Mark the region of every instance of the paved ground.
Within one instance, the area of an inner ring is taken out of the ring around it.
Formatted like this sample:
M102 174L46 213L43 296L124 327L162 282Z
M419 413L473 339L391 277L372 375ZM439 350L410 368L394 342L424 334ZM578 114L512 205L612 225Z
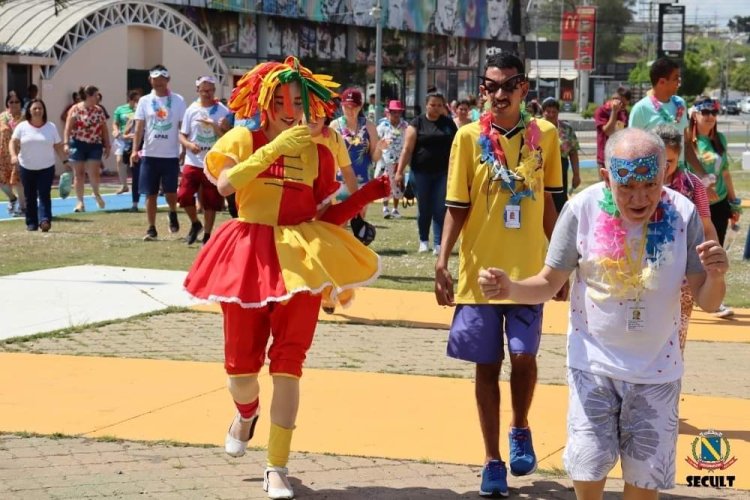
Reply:
M240 459L231 458L215 447L191 447L133 442L110 442L71 438L0 436L0 497L9 500L22 500L55 498L188 499L267 499L259 481L266 452L253 450ZM474 499L480 471L478 467L360 457L301 454L291 454L295 469L292 483L298 498L344 500ZM569 481L554 475L538 473L530 477L512 479L511 497L550 500L574 499ZM662 494L661 499L718 498L741 499L747 496L728 490L681 488ZM605 499L619 499L623 481L609 480Z
M259 481L266 451L257 448L242 459L228 458L219 447L162 442L152 443L55 435L3 434L0 427L0 499L73 498L265 498ZM182 310L129 319L114 319L105 326L72 328L63 333L28 339L0 340L0 352L114 357L217 362L223 360L220 314ZM293 481L298 497L324 499L437 499L476 498L480 469L476 466L368 457L297 453L292 455ZM472 378L472 366L445 357L446 329L387 326L332 322L320 324L306 365L310 368L373 373L394 373L437 377ZM683 393L700 396L748 399L750 379L740 368L750 356L750 342L734 342L731 333L698 333L708 325L697 327L696 338L723 338L721 342L698 340L690 342L686 353L687 373L683 383ZM510 480L513 495L520 498L573 499L571 484L557 468ZM565 335L545 334L539 358L539 384L564 385ZM687 488L683 484L661 498L748 498L748 491ZM130 287L149 289L167 279L154 277L127 281ZM741 441L736 448L748 441L747 430L740 425L730 430L729 439ZM111 288L97 293L116 304L115 277L104 280ZM613 479L608 482L608 500L618 498L623 482ZM4 304L13 312L15 295L9 293ZM14 386L8 376L0 385L6 391ZM81 283L93 281L83 270ZM185 426L191 418L188 412L179 424ZM741 474L746 468L734 466L732 473ZM691 437L700 431L692 428L685 433ZM51 420L55 418L55 407L48 409ZM40 395L43 399L45 387L40 387ZM73 414L84 421L88 416ZM444 411L452 411L448 402Z
M0 435L0 498L19 499L46 498L265 498L259 479L266 452L257 449L241 459L228 458L220 448L159 443L86 439L52 436ZM294 484L298 497L324 499L442 499L475 498L480 471L478 467L364 457L293 454ZM95 328L84 328L64 335L0 344L2 351L208 361L221 361L221 316L212 313L178 312L121 321ZM319 325L315 343L309 357L308 367L360 371L471 377L470 367L444 357L445 331L330 323ZM547 471L525 478L512 478L511 484L514 497L555 500L574 498L569 481L558 471ZM749 345L740 343L693 342L689 347L687 362L697 364L706 359L716 360L715 365L728 367L748 357ZM540 383L561 383L563 374L565 336L545 335L540 356ZM685 379L685 393L748 397L747 383L737 369L723 372L734 379L717 387L698 376ZM747 498L746 493L732 490L696 489L680 486L661 498ZM622 481L609 480L607 499L618 499Z
M223 362L221 315L193 312L176 312L117 322L96 328L85 328L75 333L20 342L0 344L0 352L17 352L182 360ZM306 365L310 368L337 369L375 373L379 372L466 378L473 378L473 366L445 356L446 330L332 323L320 323ZM730 368L741 366L750 358L750 343L692 341L686 348L686 374L683 380L683 394L746 398L750 392L750 379L744 371ZM539 384L565 384L565 335L544 335L539 356ZM712 369L721 371L722 384L717 384L714 377L707 376L703 368L707 360L711 361ZM505 367L503 377L507 380L509 367Z

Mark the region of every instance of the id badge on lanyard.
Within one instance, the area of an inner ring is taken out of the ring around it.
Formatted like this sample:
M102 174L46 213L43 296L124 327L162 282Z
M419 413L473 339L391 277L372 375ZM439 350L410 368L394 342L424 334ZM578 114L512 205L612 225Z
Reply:
M505 206L504 215L504 220L505 228L510 229L521 229L521 216L520 205L510 204L510 203Z
M631 299L627 301L626 314L626 332L639 333L645 331L646 319L646 309L643 303L640 299Z

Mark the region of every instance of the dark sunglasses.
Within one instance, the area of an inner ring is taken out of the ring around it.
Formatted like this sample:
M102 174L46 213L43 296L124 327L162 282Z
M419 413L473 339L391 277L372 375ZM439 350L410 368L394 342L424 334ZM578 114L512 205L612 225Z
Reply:
M700 112L702 116L710 116L708 115L716 116L719 114L718 110L712 110L704 109L700 111Z
M522 74L518 74L510 77L501 82L496 81L480 75L480 79L483 81L482 85L484 86L485 90L492 94L496 93L497 91L501 89L505 92L509 93L515 91L522 82L526 81L526 75Z

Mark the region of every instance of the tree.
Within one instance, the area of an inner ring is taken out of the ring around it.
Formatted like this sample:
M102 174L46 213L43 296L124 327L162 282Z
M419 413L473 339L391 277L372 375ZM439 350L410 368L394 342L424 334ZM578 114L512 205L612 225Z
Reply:
M727 25L733 32L738 33L750 33L750 16L741 16L737 15L728 21Z
M702 60L698 54L691 52L687 52L684 59L681 73L682 83L679 91L682 96L696 96L703 93L704 90L709 82L710 78L708 71L702 64Z
M739 66L730 73L730 86L734 89L743 92L750 92L750 65L744 64Z
M650 85L649 66L643 58L642 60L638 61L635 67L630 71L628 81L631 86Z

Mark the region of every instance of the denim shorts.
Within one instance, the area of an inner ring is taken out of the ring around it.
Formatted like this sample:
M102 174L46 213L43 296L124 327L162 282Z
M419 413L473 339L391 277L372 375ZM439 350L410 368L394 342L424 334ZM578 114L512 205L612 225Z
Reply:
M179 169L179 158L174 158L142 157L140 166L139 185L139 192L148 196L154 196L158 194L161 187L165 193L170 194L177 192Z
M504 334L507 338L509 353L536 355L540 344L543 312L543 305L499 304L458 304L456 308L449 335L447 353L450 357L483 364L496 363L504 359Z
M101 161L103 154L103 145L100 143L89 143L74 139L69 140L69 161L76 162Z

